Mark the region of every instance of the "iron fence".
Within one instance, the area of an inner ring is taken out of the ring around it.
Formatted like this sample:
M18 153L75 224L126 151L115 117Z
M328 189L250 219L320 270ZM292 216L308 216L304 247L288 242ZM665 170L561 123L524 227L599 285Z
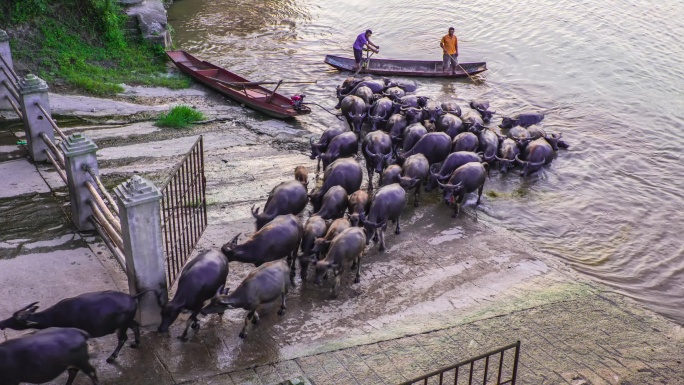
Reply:
M207 226L206 195L206 180L204 174L203 139L201 135L177 167L162 189L161 209L162 213L162 231L164 239L168 286L172 286Z
M520 341L452 365L445 367L424 375L402 383L399 385L425 384L448 384L458 385L463 384L502 385L506 384L515 385L516 383L519 356L520 352ZM512 355L505 355L505 351L515 350ZM495 364L498 368L494 368Z

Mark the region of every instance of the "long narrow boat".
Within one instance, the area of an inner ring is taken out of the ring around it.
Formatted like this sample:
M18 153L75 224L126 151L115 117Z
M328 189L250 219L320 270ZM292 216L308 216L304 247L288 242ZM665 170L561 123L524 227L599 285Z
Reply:
M229 71L205 61L200 60L184 51L166 51L171 61L182 71L197 81L232 99L249 107L270 116L283 119L309 113L311 109L306 106L296 102L298 98L291 99L275 92L282 82L269 82L276 84L275 90L270 90L259 85L267 82L252 82Z
M367 64L358 72L361 73L388 76L429 77L436 77L457 78L471 76L487 70L486 62L481 62L459 63L455 73L443 73L443 61L396 60L394 59L382 59L370 58ZM354 59L331 55L326 55L324 62L338 69L356 72L354 68Z

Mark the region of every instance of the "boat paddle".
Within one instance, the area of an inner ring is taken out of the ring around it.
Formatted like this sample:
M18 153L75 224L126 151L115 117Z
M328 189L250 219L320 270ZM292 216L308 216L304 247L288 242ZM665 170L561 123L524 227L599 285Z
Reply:
M366 50L366 57L364 61L362 58L362 62L357 70L354 74L353 76L355 77L364 67L367 68L368 68L370 58L372 57L375 52L376 51L372 51ZM369 53L370 51L370 55Z
M475 78L470 75L458 62L456 58L454 58L451 54L447 54L456 64L476 85L478 84Z

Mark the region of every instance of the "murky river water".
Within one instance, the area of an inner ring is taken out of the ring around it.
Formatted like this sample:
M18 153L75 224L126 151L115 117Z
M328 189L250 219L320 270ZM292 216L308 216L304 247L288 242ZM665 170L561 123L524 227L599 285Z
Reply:
M489 100L496 111L509 114L526 110L546 111L545 130L562 132L572 149L560 153L556 161L541 175L522 179L518 176L493 174L484 189L489 192L478 212L479 219L504 226L586 274L676 320L684 323L684 213L684 166L681 155L684 144L684 47L679 39L684 35L684 1L666 0L661 2L604 0L510 2L487 0L456 2L438 0L406 1L238 0L177 0L169 10L170 22L176 31L176 46L254 80L318 80L318 84L282 87L282 94L305 93L310 100L332 108L334 87L346 76L323 64L325 53L351 55L351 45L356 35L369 27L374 30L373 41L381 46L379 58L440 59L439 38L453 25L460 40L460 61L488 61L484 84L476 85L469 81L416 80L419 93L437 100L459 99L462 106L475 97ZM289 124L316 133L341 122L318 108L311 115Z

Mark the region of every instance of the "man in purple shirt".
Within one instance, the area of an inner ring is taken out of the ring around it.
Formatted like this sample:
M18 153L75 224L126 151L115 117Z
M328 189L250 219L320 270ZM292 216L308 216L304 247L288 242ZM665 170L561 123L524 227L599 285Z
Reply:
M378 53L379 47L370 41L370 39L372 32L370 29L358 35L353 45L353 48L355 60L354 70L358 70L362 60L362 53L364 49L372 51L375 53Z

